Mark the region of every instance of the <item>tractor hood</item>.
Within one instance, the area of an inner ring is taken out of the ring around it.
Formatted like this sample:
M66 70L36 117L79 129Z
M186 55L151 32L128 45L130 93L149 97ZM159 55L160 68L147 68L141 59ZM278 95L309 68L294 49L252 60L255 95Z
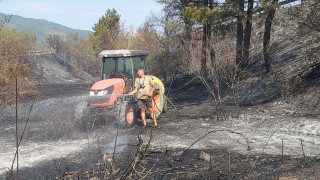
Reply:
M90 97L88 106L93 107L104 107L109 106L114 104L118 98L122 96L125 92L125 81L121 78L111 78L113 79L102 80L95 83L92 85L90 93Z
M123 79L121 78L111 78L113 79L108 79L99 81L93 84L93 87L92 85L91 90L96 91L103 90L108 88L112 86L114 86L114 90L121 94L124 92L125 88L125 83Z

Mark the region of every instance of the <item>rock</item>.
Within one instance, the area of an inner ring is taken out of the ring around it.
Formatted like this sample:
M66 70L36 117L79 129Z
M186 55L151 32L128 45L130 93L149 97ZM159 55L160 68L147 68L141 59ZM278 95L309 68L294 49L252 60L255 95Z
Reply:
M89 178L89 180L99 180L99 178L97 177L93 177Z
M286 113L291 115L295 113L295 110L286 109L282 110Z
M185 152L181 150L177 151L172 151L171 154L173 156L180 156Z
M289 175L287 176L281 176L277 179L282 180L297 180L299 179L295 176Z
M107 153L105 153L103 157L103 160L109 162L113 161L112 160L111 156Z
M210 162L211 158L211 155L203 151L201 151L200 154L199 158L202 160L209 162Z

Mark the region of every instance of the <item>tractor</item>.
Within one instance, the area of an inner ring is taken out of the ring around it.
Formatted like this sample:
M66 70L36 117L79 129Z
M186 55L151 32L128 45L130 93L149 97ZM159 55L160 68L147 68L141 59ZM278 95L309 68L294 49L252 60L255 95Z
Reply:
M89 101L87 106L91 113L92 114L113 114L117 122L121 126L132 126L140 116L140 115L136 102L137 100L135 95L128 95L129 92L133 90L135 78L137 78L137 69L141 67L146 68L146 57L148 56L148 52L143 50L128 50L125 49L121 50L105 50L100 53L99 56L102 60L101 80L93 84L89 93ZM166 112L166 104L167 99L165 95L165 89L163 84L159 78L149 74L155 85L155 89L153 93L152 100L153 109L157 118L161 115L159 114ZM148 110L146 113L147 118L151 118Z

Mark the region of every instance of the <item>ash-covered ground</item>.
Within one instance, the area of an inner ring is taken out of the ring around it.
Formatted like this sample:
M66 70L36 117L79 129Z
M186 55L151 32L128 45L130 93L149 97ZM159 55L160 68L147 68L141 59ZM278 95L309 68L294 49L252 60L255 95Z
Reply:
M306 106L302 107L281 99L260 105L243 107L229 106L224 107L218 118L211 99L201 87L196 80L184 79L173 83L169 97L174 106L170 105L167 113L162 115L157 129L151 128L153 123L149 122L150 127L142 128L139 122L134 127L117 129L113 115L105 116L106 124L96 121L96 125L85 129L79 128L77 120L85 111L89 85L60 85L42 87L41 99L37 100L32 109L29 123L19 150L19 157L20 177L25 179L64 178L66 173L71 177L83 177L96 176L89 173L104 169L107 162L106 157L111 158L115 151L114 164L119 173L114 175L126 174L131 161L139 148L145 149L145 155L140 158L137 171L148 178L164 178L201 179L210 177L214 179L223 178L243 179L248 178L262 178L293 177L310 179L319 177L320 130L319 115L315 112L306 111ZM15 152L15 128L14 107L5 107L1 121L0 143L1 141L0 161L1 177L7 177ZM21 134L26 120L26 116L32 103L28 100L19 104L19 134ZM203 160L199 154L206 153L210 155L211 161ZM95 121L90 117L87 121ZM117 141L115 150L115 140L117 136ZM191 95L191 91L198 92Z
M169 104L169 111L158 120L159 127L153 130L151 121L147 123L151 126L143 129L140 121L134 127L117 129L113 112L97 119L89 115L85 122L78 123L89 112L86 108L90 84L82 84L94 79L84 72L78 73L73 72L60 56L55 54L38 57L34 71L42 81L41 93L32 108L27 128L19 149L19 178L24 179L87 179L92 178L129 179L296 179L320 179L320 65L319 42L314 42L311 57L306 56L306 43L314 38L308 30L303 28L280 10L276 15L273 27L272 45L275 49L274 64L274 72L271 76L265 73L264 63L261 53L262 48L260 27L254 27L251 51L252 61L248 68L248 76L231 89L222 89L224 104L221 111L217 111L212 98L206 90L196 78L177 77L172 84L168 81L167 92L173 105ZM1 107L0 132L0 179L9 178L16 147L15 130L15 106ZM27 98L19 103L19 135L22 134L32 102L32 98Z

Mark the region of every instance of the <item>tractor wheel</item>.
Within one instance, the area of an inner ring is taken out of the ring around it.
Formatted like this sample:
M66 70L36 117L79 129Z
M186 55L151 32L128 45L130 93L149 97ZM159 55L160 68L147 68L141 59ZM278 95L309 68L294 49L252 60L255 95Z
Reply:
M126 109L126 114L125 118L126 124L127 126L131 126L135 123L136 111L135 105L131 103L128 103Z
M80 117L76 118L75 117L75 122L77 129L81 130L82 131L87 131L88 127L91 127L92 125L90 119L90 111L87 107L86 109L84 109Z
M85 108L82 113L75 118L75 121L76 127L82 131L91 131L95 128L98 128L106 125L107 121L107 117L105 114L107 113L104 111L100 111L99 109L95 109Z
M167 96L164 95L163 98L163 104L162 113L166 113L167 111L167 100L168 102Z
M155 115L157 119L159 119L161 114L163 111L165 100L165 95L162 94L160 89L158 94L159 95L157 95L153 98L154 108Z
M126 101L121 101L119 105L118 106L118 110L116 115L118 122L118 123L120 126L121 127L132 126L134 124L135 120L135 108L134 104L131 103Z

